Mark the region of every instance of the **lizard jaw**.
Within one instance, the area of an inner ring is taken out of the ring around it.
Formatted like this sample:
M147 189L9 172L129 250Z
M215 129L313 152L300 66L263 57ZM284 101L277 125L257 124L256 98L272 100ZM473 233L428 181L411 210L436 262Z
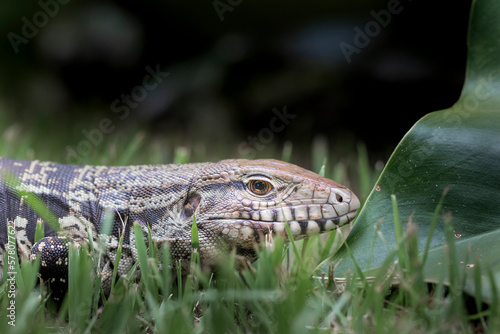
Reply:
M286 212L279 215L280 220L270 221L254 219L250 216L242 216L231 218L215 218L211 221L213 227L217 226L220 234L223 235L225 240L232 241L236 244L245 245L250 248L254 247L255 243L259 243L264 240L263 236L270 235L280 236L287 240L289 239L286 229L287 224L294 239L297 240L310 236L331 231L353 221L356 215L360 205L359 199L349 190L345 189L343 191L345 198L349 198L349 202L344 202L346 208L331 210L320 210L321 216L316 213L318 204L302 204L310 214L304 217L289 207L288 208L294 215L290 217L292 219L286 219ZM261 211L259 218L264 216ZM274 213L273 217L279 217ZM285 207L280 211L284 212ZM322 205L330 205L326 203Z
M270 234L282 237L286 240L289 239L286 230L286 225L288 225L294 239L297 240L319 234L328 232L352 222L358 211L353 211L339 217L329 218L322 218L314 220L294 220L283 222L271 222L247 220L236 219L218 220L217 222L221 234L235 241L243 242L258 243L262 240L262 236Z
M285 225L288 224L294 238L300 239L308 236L331 231L353 221L360 206L360 201L352 191L346 188L331 188L328 198L314 198L303 201L294 201L290 203L282 205L278 208L255 210L251 215L252 220L264 225L270 222L271 230L274 234L287 237Z
M323 218L312 220L313 219L305 220L294 220L286 222L276 222L272 223L271 228L274 235L278 235L288 240L288 235L286 231L286 225L288 224L291 233L294 239L298 240L304 238L315 235L328 232L352 222L357 213L357 209L338 217L330 218Z

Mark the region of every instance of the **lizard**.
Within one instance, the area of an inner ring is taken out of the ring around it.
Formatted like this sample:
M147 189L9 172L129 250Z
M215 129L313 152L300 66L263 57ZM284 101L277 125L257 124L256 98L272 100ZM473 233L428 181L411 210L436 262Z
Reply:
M280 236L288 240L285 224L289 226L294 241L331 230L352 222L361 203L354 193L343 185L293 164L271 159L255 160L233 159L216 162L159 165L111 166L70 165L34 160L19 160L0 157L0 268L4 265L5 253L13 247L12 234L19 259L24 262L41 256L40 275L43 280L52 282L62 297L67 289L67 272L69 244L81 245L89 242L89 234L96 243L102 237L105 241L104 257L100 267L103 291L109 292L120 235L124 237L122 252L117 271L119 276L127 274L138 259L132 224L139 223L147 243L149 229L152 239L160 245L168 245L173 263L179 263L184 274L188 269L192 252L191 233L193 221L197 225L199 236L199 254L201 267L214 271L218 260L225 258L233 250L239 263L250 263L257 259L256 246L265 242L267 236ZM60 228L57 232L45 223L43 238L35 242L36 223L44 220L25 200L25 193L34 194L54 215ZM110 233L101 233L108 211L114 214Z

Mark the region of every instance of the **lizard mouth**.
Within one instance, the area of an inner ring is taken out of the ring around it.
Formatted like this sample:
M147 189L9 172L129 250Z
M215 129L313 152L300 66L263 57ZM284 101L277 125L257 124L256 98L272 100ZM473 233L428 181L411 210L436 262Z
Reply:
M298 220L292 220L284 222L274 222L270 223L272 233L283 237L287 237L286 224L288 224L293 237L298 239L331 231L337 228L352 222L357 213L357 209L340 216L329 218L310 219Z
M286 229L286 225L288 225L292 235L295 240L331 231L349 223L354 219L357 213L357 209L349 212L341 216L328 218L310 219L283 221L259 221L255 220L238 218L234 219L215 219L221 235L225 236L229 240L233 240L245 243L248 242L252 243L261 241L263 236L271 234L282 237L288 241L288 235Z
M262 236L273 235L282 237L286 240L289 240L286 226L288 225L293 238L297 240L322 233L328 232L347 224L353 221L361 204L358 199L349 189L332 189L330 196L326 198L316 198L305 200L288 200L282 206L274 202L271 204L267 202L255 202L247 203L242 210L215 216L210 216L199 221L200 226L207 224L214 230L218 231L219 235L231 243L252 247L255 242L259 243L263 240Z

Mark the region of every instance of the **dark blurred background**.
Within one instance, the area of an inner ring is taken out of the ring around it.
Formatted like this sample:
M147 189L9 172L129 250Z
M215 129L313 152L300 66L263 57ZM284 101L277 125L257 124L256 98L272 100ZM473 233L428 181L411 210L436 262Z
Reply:
M226 0L216 1L107 1L49 0L18 2L2 1L0 12L2 33L0 119L4 128L17 123L27 132L42 131L36 138L60 138L75 146L89 133L102 126L103 137L141 130L152 136L160 135L187 146L203 144L209 156L225 159L225 155L261 157L267 146L281 147L285 141L292 142L296 151L308 156L312 141L323 141L341 153L354 149L359 141L364 142L374 159L386 159L401 138L418 119L429 112L449 107L457 100L463 83L465 71L467 27L471 0L418 1L405 0L275 1ZM100 124L103 118L110 120L111 124Z

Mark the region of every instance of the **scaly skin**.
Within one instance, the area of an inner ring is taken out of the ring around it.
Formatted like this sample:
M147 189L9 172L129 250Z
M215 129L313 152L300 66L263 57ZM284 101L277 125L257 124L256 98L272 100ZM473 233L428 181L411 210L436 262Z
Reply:
M201 265L212 271L217 262L234 249L240 262L254 261L256 245L264 242L267 235L278 235L287 238L284 224L289 224L294 240L329 231L352 221L359 207L359 200L349 189L333 181L294 165L274 160L225 160L214 163L201 163L177 165L152 165L119 167L66 165L48 162L17 160L0 158L0 253L2 259L9 242L8 231L14 231L19 257L24 261L39 254L42 260L41 277L61 286L60 293L66 290L68 243L81 244L88 242L88 229L92 230L94 241L104 238L106 246L101 270L104 290L108 292L120 233L124 232L124 246L118 270L119 275L125 275L137 260L132 224L137 222L142 228L146 240L149 225L153 239L160 245L169 244L173 263L180 261L183 270L188 270L191 253L191 230L194 214L199 233ZM45 238L34 244L35 223L42 218L19 197L20 188L39 197L57 218L61 230L56 233L45 224ZM115 214L111 236L100 234L107 211ZM7 172L17 178L19 182L8 181Z

